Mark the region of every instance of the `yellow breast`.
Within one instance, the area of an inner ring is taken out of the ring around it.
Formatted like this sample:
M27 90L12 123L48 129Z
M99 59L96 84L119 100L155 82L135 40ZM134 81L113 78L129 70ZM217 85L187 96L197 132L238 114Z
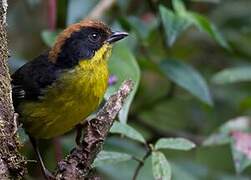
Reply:
M21 105L22 114L24 118L23 121L25 128L31 135L37 138L49 138L60 135L72 129L75 125L79 123L96 110L102 100L107 87L109 74L108 73L107 60L106 60L110 53L110 47L103 46L91 60L86 60L80 61L79 65L72 70L64 73L61 76L53 85L47 88L45 95L42 100L35 102L26 102Z

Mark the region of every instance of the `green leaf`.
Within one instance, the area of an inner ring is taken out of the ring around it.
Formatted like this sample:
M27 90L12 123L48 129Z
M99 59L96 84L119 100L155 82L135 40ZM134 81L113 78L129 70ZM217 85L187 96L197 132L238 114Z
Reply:
M41 36L43 41L48 47L52 47L55 41L57 36L59 33L59 31L54 31L44 30L43 32L42 30Z
M172 173L174 178L172 179L179 180L199 180L202 178L197 177L196 173L195 172L197 171L199 171L201 173L200 169L197 167L193 170L189 169L195 164L190 164L185 162L184 164L180 163L179 165L179 163L175 164L177 163L172 163ZM192 171L196 171L194 172ZM185 164L187 165L184 165Z
M172 4L175 11L176 12L180 15L185 15L186 13L186 8L184 3L183 0L172 0Z
M112 133L118 133L123 135L134 140L138 141L142 143L145 143L145 139L143 137L140 133L130 126L126 124L115 121L110 131Z
M158 151L153 151L152 154L152 161L153 175L155 180L171 180L171 168L169 163L165 157L164 154Z
M131 26L132 30L133 30L137 33L135 34L141 38L138 39L142 40L146 39L153 30L157 28L158 24L158 23L156 19L152 19L151 22L149 19L149 22L145 22L145 21L138 17L133 16L131 17L126 18L127 23Z
M161 17L164 27L166 35L168 38L167 42L170 47L175 41L178 36L179 35L186 29L191 25L194 24L197 28L206 33L222 46L222 47L226 49L231 50L231 49L228 43L223 36L219 31L214 24L210 22L207 18L197 13L191 12L192 11L187 11L184 4L182 0L173 0L172 3L175 10L175 13L168 9L163 6L160 6L159 10L160 10Z
M164 27L165 33L167 40L167 44L170 46L172 46L178 37L183 31L189 27L190 23L187 19L182 16L180 16L175 14L170 10L161 5L160 4L159 9L160 13L162 22Z
M120 122L125 123L127 122L127 120L129 109L139 85L140 77L140 70L137 62L135 58L129 48L129 45L124 41L122 41L119 43L114 47L111 59L109 60L109 64L110 74L114 75L117 77L118 81L115 85L110 86L107 91L105 97L107 98L112 94L116 92L120 85L123 81L129 79L133 80L134 84L134 88L125 102L122 109L120 110L119 114L119 118Z
M201 75L193 68L187 64L183 63L184 62L173 60L169 60L169 59L164 61L160 64L160 68L165 75L170 79L182 87L201 100L209 105L213 104L209 90L207 85L205 81Z
M186 139L182 138L162 138L160 139L159 139L155 145L155 149L167 149L184 150L190 150L196 146L194 143Z
M128 154L124 153L115 152L107 151L101 151L97 156L97 157L94 161L93 165L94 167L101 166L109 164L113 164L125 161L129 161L128 160L132 159L132 156Z
M251 66L247 66L245 67L240 67L228 68L223 70L219 72L213 76L212 81L217 84L222 84L233 83L238 82L251 81Z
M198 28L202 31L206 33L222 46L224 48L230 50L230 47L228 43L223 36L219 31L214 24L210 22L207 18L199 14L192 12L188 12L186 16L188 20L189 20Z

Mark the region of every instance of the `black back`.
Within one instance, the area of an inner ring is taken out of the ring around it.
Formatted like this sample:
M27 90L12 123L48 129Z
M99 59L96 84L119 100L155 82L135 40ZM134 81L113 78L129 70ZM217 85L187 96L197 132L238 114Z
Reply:
M42 90L47 86L52 84L57 78L57 77L61 71L59 68L52 63L48 61L48 53L46 53L39 56L30 62L27 63L19 69L11 76L12 80L12 93L14 104L14 106L17 106L20 101L25 99L27 100L31 100L38 99L38 97L43 95Z

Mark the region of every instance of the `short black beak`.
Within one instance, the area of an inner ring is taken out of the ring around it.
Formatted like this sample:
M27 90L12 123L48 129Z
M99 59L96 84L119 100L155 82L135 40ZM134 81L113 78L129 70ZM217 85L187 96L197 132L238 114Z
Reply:
M128 37L128 33L120 31L114 31L116 32L112 32L112 33L108 38L106 41L111 44L112 43L116 42L126 37L127 35Z

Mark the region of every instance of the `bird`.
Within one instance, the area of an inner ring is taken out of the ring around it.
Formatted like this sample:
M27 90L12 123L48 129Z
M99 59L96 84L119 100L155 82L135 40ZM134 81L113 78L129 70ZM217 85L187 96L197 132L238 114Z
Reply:
M97 20L85 19L69 26L58 35L54 44L51 48L24 65L11 75L12 93L13 102L15 110L19 115L19 119L29 137L34 148L41 168L44 176L50 180L51 174L46 168L43 162L38 146L37 141L41 139L50 139L62 135L71 130L79 124L90 115L95 112L103 99L106 90L108 85L109 72L108 67L108 60L111 54L112 47L114 43L128 36L128 33L121 31L112 31L110 27L101 21Z

